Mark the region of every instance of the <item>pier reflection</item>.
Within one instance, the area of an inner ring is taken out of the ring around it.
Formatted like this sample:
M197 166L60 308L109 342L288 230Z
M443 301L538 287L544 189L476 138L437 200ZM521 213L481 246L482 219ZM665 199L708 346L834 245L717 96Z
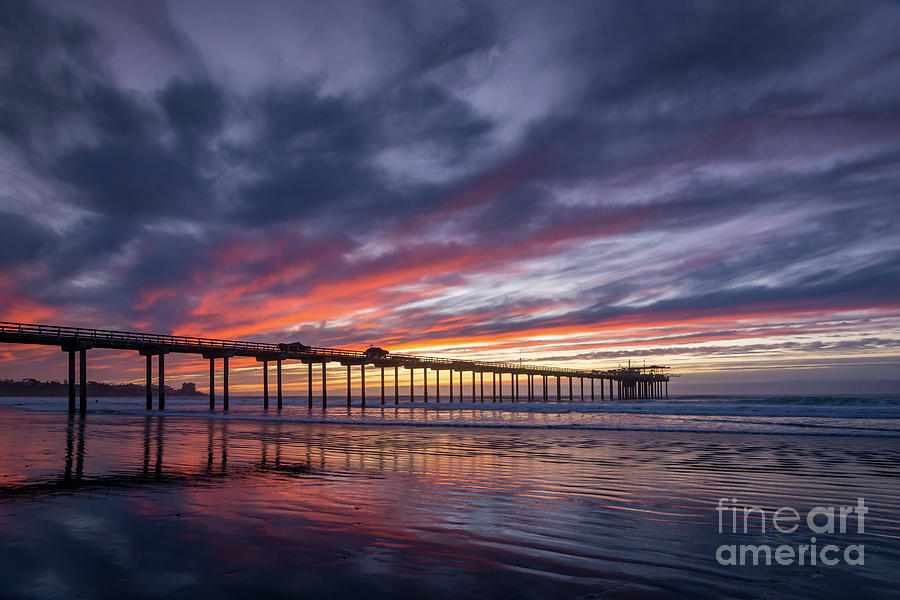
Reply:
M170 432L166 428L172 423L164 416L148 415L140 418L139 435L132 438L118 440L113 453L103 438L103 425L91 423L85 416L69 414L66 418L60 437L64 443L61 470L54 474L51 460L41 464L39 470L17 474L11 472L3 477L12 481L0 480L0 498L23 497L38 501L42 495L77 493L84 490L93 493L132 487L203 482L226 477L296 476L311 472L314 452L311 444L296 445L291 460L285 462L282 457L281 424L263 424L254 454L246 452L251 445L241 444L240 459L229 465L229 431L232 427L228 420L209 420L200 431L188 432L181 426ZM38 456L54 454L48 446L52 443L52 429L40 449L32 447ZM175 446L173 456L167 461L166 450L168 441ZM92 435L95 448L92 457L88 440ZM319 467L325 467L324 454L319 452ZM31 469L36 460L31 460L19 467ZM86 474L85 464L92 466L90 472ZM138 444L141 451L131 453ZM240 436L244 442L246 430ZM205 460L197 460L202 455Z

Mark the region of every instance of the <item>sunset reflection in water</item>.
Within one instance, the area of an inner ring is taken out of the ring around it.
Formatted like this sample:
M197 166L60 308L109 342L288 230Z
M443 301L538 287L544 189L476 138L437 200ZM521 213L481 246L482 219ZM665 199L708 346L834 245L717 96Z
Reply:
M896 469L900 446L895 440L757 435L316 424L201 416L71 415L1 408L4 429L0 441L0 592L11 597L66 595L87 589L91 595L127 594L131 588L148 597L204 593L228 598L263 592L271 596L478 597L574 597L598 594L636 598L651 592L686 597L750 596L755 581L775 581L775 597L806 592L829 598L860 586L876 593L898 583L887 564L898 559ZM726 568L715 563L715 548L727 539L716 532L715 502L722 495L765 506L853 503L862 494L872 508L866 569L845 567L820 572L799 568Z

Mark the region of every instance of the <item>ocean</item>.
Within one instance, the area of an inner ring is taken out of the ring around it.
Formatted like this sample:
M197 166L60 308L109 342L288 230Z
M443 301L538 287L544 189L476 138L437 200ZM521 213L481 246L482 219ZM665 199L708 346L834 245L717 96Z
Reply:
M90 398L87 416L66 414L64 398L0 398L0 597L5 598L542 598L898 598L900 569L900 397L674 397L668 400L539 403L399 402L369 397L366 409L337 397L308 410L305 398L286 398L283 410L262 410L260 398L231 398L231 411L208 411L205 398L168 398L165 413L143 411L143 398Z

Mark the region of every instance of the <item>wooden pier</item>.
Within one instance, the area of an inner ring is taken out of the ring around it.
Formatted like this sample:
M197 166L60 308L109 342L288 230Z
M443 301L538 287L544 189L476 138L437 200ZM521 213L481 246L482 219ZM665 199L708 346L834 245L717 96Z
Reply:
M159 410L165 410L165 355L172 353L196 354L209 361L209 409L216 407L215 383L216 361L220 359L222 367L222 407L229 409L229 358L237 356L253 357L263 365L263 408L269 408L269 363L274 361L276 369L276 404L278 409L283 408L282 369L283 361L297 361L308 365L307 388L308 407L313 407L313 365L321 365L321 406L327 407L326 364L336 362L346 367L347 387L346 402L350 407L353 396L351 368L358 367L361 376L359 394L361 405L366 406L366 367L370 365L380 370L380 404L390 400L386 393L386 369L393 372L393 404L400 404L399 368L408 370L410 401L415 399L416 372L421 371L422 401L429 402L428 371L435 371L433 401L440 402L440 372L447 371L449 375L449 402L485 402L485 373L489 376L489 401L582 401L668 398L669 375L665 366L655 366L584 370L529 364L476 361L392 353L374 357L371 352L306 346L293 349L277 344L21 323L0 322L0 342L57 346L68 353L68 408L71 413L76 411L76 353L79 365L79 410L85 413L87 405L87 351L94 349L132 350L146 358L146 410L152 410L152 357L157 357L158 394L157 405ZM520 394L521 376L526 376L527 391L523 399ZM469 398L465 397L464 378L471 383ZM454 395L454 373L458 382L457 396ZM555 397L549 392L555 380ZM589 387L589 396L585 395L585 379ZM574 393L575 381L578 386L578 395ZM563 395L565 379L567 396Z

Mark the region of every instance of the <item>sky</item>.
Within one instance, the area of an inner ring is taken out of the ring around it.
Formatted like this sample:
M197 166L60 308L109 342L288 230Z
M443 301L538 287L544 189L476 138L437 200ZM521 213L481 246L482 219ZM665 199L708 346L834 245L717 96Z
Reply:
M900 2L742 2L270 1L6 0L0 4L0 320L358 348L374 344L393 350L441 356L598 368L628 364L666 364L678 375L671 392L890 393L900 388ZM4 345L0 349L0 378L64 379L64 357L58 349ZM91 351L89 379L140 382L144 363L134 354ZM206 363L193 357L172 357L167 372L205 387ZM259 388L258 365L238 362L233 380L239 391Z

